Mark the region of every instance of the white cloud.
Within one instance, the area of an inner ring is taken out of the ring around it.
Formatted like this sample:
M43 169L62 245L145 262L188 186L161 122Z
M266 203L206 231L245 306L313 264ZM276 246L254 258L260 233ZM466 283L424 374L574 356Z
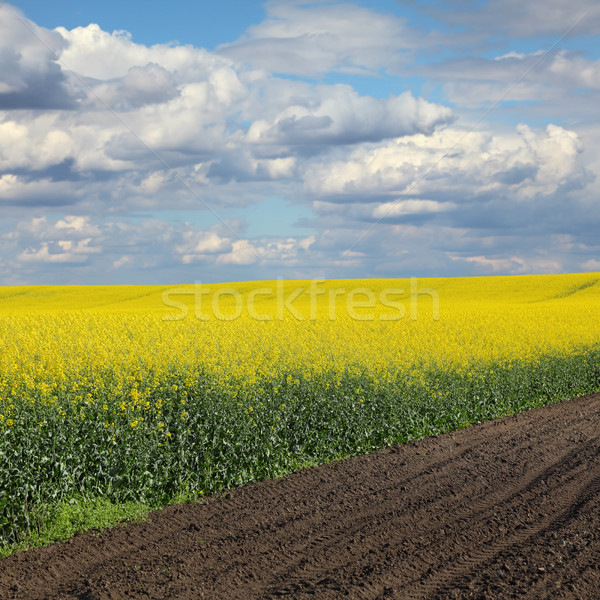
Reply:
M600 61L590 59L576 52L561 50L546 51L541 49L527 54L513 51L493 59L489 59L473 56L448 59L437 64L422 67L423 72L439 81L444 82L444 91L449 100L461 107L475 107L492 102L525 101L534 102L539 105L539 110L551 111L554 115L569 114L569 105L575 103L581 108L586 98L579 93L583 90L589 95L600 89ZM592 96L587 100L588 105L579 118L585 118L597 103L597 99Z
M454 209L456 205L451 202L442 203L429 200L412 200L404 200L382 203L375 207L372 212L373 217L379 219L391 218L401 216L416 214L426 214L444 212Z
M64 250L71 250L80 254L93 253L98 251L96 246L90 246L90 243L99 243L102 238L102 230L95 224L91 222L91 218L87 216L70 216L54 221L44 216L19 222L14 230L8 234L6 239L16 240L27 246L37 245L41 244L42 248L46 248L42 254L50 247L57 246ZM31 255L29 249L26 254Z
M581 56L563 50L557 53L553 58L552 62L549 67L549 72L554 75L558 81L564 85L573 86L576 88L600 89L600 60L593 61Z
M124 255L119 258L113 261L112 265L115 269L119 269L124 266L129 264L131 261L131 257L127 256L128 255Z
M474 264L476 267L480 267L485 273L498 273L521 274L529 273L550 274L561 271L561 262L556 260L540 258L522 258L518 256L513 256L506 258L492 258L484 256L473 256L461 257L449 256L453 260L459 260Z
M126 32L103 32L97 25L48 31L24 20L58 56L58 60L21 22L22 14L5 3L0 5L0 203L2 207L0 273L3 281L107 281L228 280L287 275L359 276L364 274L518 272L590 268L596 266L600 161L596 120L600 74L597 56L558 48L545 55L545 40L512 45L506 37L522 35L518 20L538 16L532 30L541 35L566 22L565 9L556 2L490 2L470 16L456 9L442 19L461 28L445 33L418 30L426 21L409 21L352 4L300 1L267 3L267 19L215 53L190 46L136 44ZM470 125L526 71L527 75L479 125L469 134ZM586 0L574 7L588 12L581 30L594 31L598 9ZM264 198L281 198L281 214L261 212ZM297 224L289 206L303 204ZM273 235L247 235L258 225ZM444 95L456 104L452 110L438 101ZM518 115L509 125L502 120L509 110ZM241 238L223 226L211 225L222 218ZM490 45L492 30L503 39ZM380 98L365 94L372 84ZM416 81L420 92L406 90ZM366 77L343 79L347 73Z
M204 81L216 65L228 65L227 60L202 49L191 46L176 46L165 44L158 44L149 47L134 43L127 32L117 31L112 33L104 32L97 24L91 24L85 27L79 27L69 30L61 26L55 30L67 43L60 56L61 62L69 69L84 77L104 81L127 77L131 69L153 63L172 73L179 74L184 81Z
M216 254L220 254L229 251L232 247L232 243L230 239L221 236L215 231L198 231L190 230L183 233L181 243L174 248L181 256L182 263L189 264L195 261L207 260L207 255Z
M21 109L31 108L42 109L73 108L78 98L77 94L73 94L69 88L67 79L56 62L56 56L67 46L64 38L58 33L44 29L24 17L20 11L9 4L0 3L0 110Z
M530 37L542 35L565 35L571 26L576 25L571 33L572 35L584 33L591 35L600 34L600 5L594 0L578 0L574 2L559 0L491 0L483 6L476 0L463 0L458 7L453 4L441 5L444 9L432 11L439 18L448 23L484 32L489 36L496 34L511 37Z
M0 171L19 168L40 169L62 162L75 154L75 144L68 132L56 126L55 120L51 117L39 117L32 119L23 119L19 121L8 118L0 123Z
M10 174L0 175L0 205L9 206L23 206L36 207L43 206L48 207L67 206L73 203L73 198L78 194L70 182L54 182L49 179L28 180L26 177Z
M530 54L511 51L505 54L493 58L496 61L510 59L515 59L522 60L530 56L537 57L535 56L540 56L544 54L544 50L538 50Z
M287 145L304 144L350 144L402 136L420 132L430 133L435 127L449 122L453 116L449 108L427 102L421 98L414 98L409 91L386 99L378 99L361 96L348 85L320 86L313 93L313 102L308 97L296 104L289 105L269 121L261 120L254 122L248 132L247 138L250 143Z
M211 273L213 280L219 281L226 269L256 265L275 270L300 266L309 262L307 257L316 241L316 236L237 238L223 226L200 229L187 223L176 226L165 221L150 219L136 223L117 220L93 220L89 217L70 216L57 220L41 217L19 222L14 230L2 235L3 243L12 248L12 257L7 267L14 269L33 268L37 265L73 265L80 277L84 272L80 269L87 266L90 278L116 276L117 271L126 275L146 269L172 271L200 268L202 273ZM192 279L200 278L197 274Z
M96 254L101 252L102 248L89 246L91 238L80 240L76 243L71 240L59 240L52 245L47 242L43 242L38 250L35 250L30 248L20 253L17 257L17 262L28 263L82 263L86 261L89 254ZM53 245L53 250L50 249Z
M419 42L403 21L388 14L379 14L352 4L327 4L317 5L313 3L280 1L266 3L267 19L262 23L250 27L242 38L236 42L219 47L217 52L241 62L249 62L256 67L265 69L271 72L299 75L317 75L335 71L357 74L368 74L403 60L399 53L414 48Z
M251 265L256 263L260 258L260 254L264 254L260 249L255 247L248 240L238 240L232 243L231 252L222 255L217 258L217 264L226 265L230 264L235 265Z
M333 146L379 140L394 136L431 131L451 120L451 109L413 97L409 91L383 100L361 95L347 85L317 85L271 77L260 71L241 70L227 58L190 46L159 45L148 47L135 43L124 32L105 33L96 24L69 30L60 27L50 33L61 60L46 57L62 81L78 87L77 95L81 100L78 111L22 111L0 114L0 175L5 199L14 203L57 204L82 203L84 198L103 196L109 210L116 201L124 211L131 207L159 205L168 197L181 197L181 186L152 152L156 153L186 181L220 199L236 195L223 192L223 186L232 181L294 181L303 175L303 156L326 151ZM62 69L63 64L84 80L87 88ZM386 29L384 17L372 15L380 28ZM22 175L35 170L35 183ZM366 39L356 41L357 47L369 47ZM15 10L7 27L15 27ZM109 188L101 184L109 177L113 183ZM311 20L307 27L317 26L310 9ZM360 14L370 15L369 10L356 8ZM347 27L353 22L354 17L344 20Z
M173 74L155 63L150 62L143 66L137 66L131 67L125 76L99 84L94 87L94 93L101 101L115 110L120 111L132 110L148 104L159 104L167 102L180 94ZM90 98L93 103L95 98Z
M95 225L90 222L90 218L86 216L66 216L65 218L57 221L54 226L54 229L60 232L67 232L71 235L84 236L98 236L101 234L101 230ZM37 220L38 224L40 221L45 225L47 222L45 218Z
M306 185L307 191L317 196L349 197L388 194L430 198L441 196L458 203L480 196L510 197L516 200L526 200L535 196L552 194L561 186L576 178L581 178L583 169L576 158L582 147L576 133L550 123L544 131L534 131L522 124L513 132L492 135L479 132L468 132L455 128L437 132L430 137L419 134L389 142L372 149L360 148L352 153L348 160L325 164L315 169Z
M600 272L600 260L592 259L590 259L580 264L581 268L587 271L594 272Z
M261 238L254 240L238 240L232 243L231 251L219 256L216 261L216 265L253 265L259 263L264 265L295 266L299 263L300 255L304 252L308 251L315 242L315 236L310 236L303 238L295 238L291 237L270 239Z

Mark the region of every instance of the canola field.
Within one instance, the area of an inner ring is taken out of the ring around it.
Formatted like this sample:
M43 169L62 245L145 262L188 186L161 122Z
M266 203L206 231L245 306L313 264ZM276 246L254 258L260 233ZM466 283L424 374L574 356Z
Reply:
M600 274L393 280L281 281L179 286L0 287L0 546L15 544L42 527L64 504L104 499L115 505L133 502L155 507L216 492L255 480L279 476L297 469L466 426L479 422L600 389Z

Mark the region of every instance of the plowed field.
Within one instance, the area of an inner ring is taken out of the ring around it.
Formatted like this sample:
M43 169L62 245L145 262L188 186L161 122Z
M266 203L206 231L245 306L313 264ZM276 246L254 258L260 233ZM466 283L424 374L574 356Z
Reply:
M4 599L193 599L355 598L376 599L467 598L600 599L600 395L595 394L382 451L298 472L285 478L253 484L207 499L204 504L173 506L151 514L146 522L117 527L99 534L91 532L51 546L14 555L0 561L0 597Z

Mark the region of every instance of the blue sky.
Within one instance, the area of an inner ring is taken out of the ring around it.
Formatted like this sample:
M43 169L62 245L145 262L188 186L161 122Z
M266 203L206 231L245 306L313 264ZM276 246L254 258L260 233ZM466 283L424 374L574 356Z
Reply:
M265 279L482 275L600 271L600 152L598 112L600 97L600 7L595 0L488 0L462 0L452 3L384 0L365 2L274 0L266 2L44 2L24 0L0 6L0 284L182 283Z
M49 3L38 0L24 0L13 4L21 9L26 16L41 26L51 29L60 26L70 29L96 22L104 31L127 30L136 43L147 45L172 42L182 44L187 44L212 50L220 44L231 42L241 36L249 25L259 23L265 18L266 12L262 3L239 0L222 0L218 2L199 2L187 1L171 3L160 0L135 1L127 2L112 0L101 2L84 2L74 0Z

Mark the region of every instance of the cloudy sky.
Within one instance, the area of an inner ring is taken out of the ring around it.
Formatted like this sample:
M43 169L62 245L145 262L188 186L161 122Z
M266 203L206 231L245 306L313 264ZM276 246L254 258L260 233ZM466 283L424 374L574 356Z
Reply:
M460 0L455 2L399 0L335 1L269 0L97 2L24 0L0 5L0 284L179 283L273 279L475 275L600 271L600 4L595 0Z

